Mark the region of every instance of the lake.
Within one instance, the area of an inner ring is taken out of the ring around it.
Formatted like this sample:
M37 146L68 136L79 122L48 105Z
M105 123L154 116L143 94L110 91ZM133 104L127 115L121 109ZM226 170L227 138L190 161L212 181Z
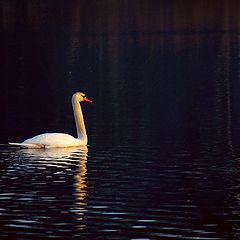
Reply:
M22 1L4 1L0 2L1 12L1 57L3 62L1 70L0 169L0 239L118 239L144 240L153 239L240 239L240 202L239 187L240 141L239 48L239 22L237 1L230 4L225 2L220 6L217 1L183 4L173 1L90 1ZM62 132L76 136L75 127L71 104L71 95L77 91L84 91L93 103L82 103L89 141L88 147L45 149L20 149L7 146L7 142L19 142L38 134L48 132Z

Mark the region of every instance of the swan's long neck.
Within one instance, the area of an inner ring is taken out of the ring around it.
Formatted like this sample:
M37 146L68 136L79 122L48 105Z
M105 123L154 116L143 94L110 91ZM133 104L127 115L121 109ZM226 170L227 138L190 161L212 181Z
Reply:
M84 120L81 108L79 101L77 99L76 95L73 95L72 100L72 104L74 115L75 121L77 132L77 138L82 140L87 143L87 135L85 126L84 121Z

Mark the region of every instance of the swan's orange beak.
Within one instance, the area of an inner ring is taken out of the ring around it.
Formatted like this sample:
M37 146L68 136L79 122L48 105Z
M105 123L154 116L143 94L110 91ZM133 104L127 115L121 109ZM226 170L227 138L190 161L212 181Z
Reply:
M83 100L84 101L92 103L92 101L86 97L84 97Z

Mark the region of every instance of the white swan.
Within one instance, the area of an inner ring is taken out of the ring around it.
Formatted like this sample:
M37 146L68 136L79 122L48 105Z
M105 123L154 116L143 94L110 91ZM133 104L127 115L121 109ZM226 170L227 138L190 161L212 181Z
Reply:
M25 148L46 148L67 147L82 146L86 146L88 140L82 112L80 104L83 101L89 102L93 102L87 98L84 93L78 92L76 92L72 97L72 104L75 120L75 122L77 130L77 139L72 136L67 134L61 133L47 133L38 135L32 138L30 138L21 143L8 143L11 145L20 147Z

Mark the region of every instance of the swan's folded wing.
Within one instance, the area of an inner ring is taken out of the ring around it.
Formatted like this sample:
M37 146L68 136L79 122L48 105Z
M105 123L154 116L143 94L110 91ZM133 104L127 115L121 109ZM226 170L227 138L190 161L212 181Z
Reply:
M44 148L44 145L38 144L34 144L20 143L9 143L9 145L17 147L26 148Z

